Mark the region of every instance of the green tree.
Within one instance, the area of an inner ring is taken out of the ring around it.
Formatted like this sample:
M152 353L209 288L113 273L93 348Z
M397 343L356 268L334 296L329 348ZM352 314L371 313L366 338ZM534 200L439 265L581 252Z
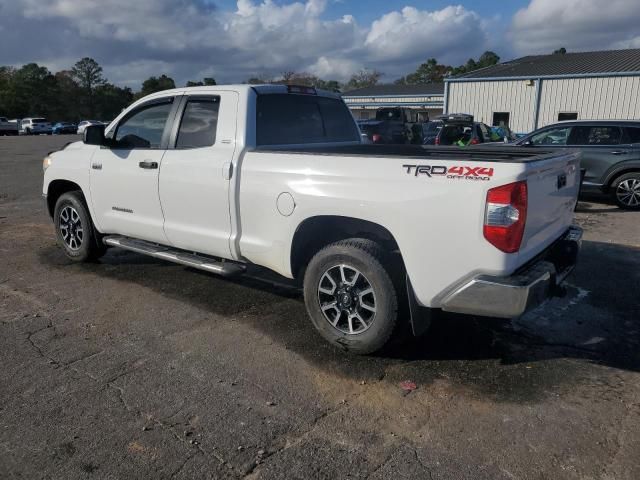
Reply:
M564 47L562 47L553 51L553 54L561 54L563 55L567 53L567 49Z
M334 92L341 92L343 86L336 80L326 80L318 79L318 80L315 86L320 89L326 90Z
M384 74L376 70L363 69L353 75L347 83L345 87L346 91L362 88L369 87L378 84L380 79Z
M132 90L128 87L119 87L109 83L105 83L96 89L96 115L97 119L105 121L111 120L117 116L122 110L132 103L134 96Z
M135 96L139 98L143 97L152 93L175 88L175 81L170 77L164 74L159 77L153 76L149 78L142 83L142 88L140 92Z
M91 112L87 111L84 99L85 92L75 80L72 70L63 70L55 74L57 86L57 100L53 117L58 120L75 121L80 121Z
M490 51L486 51L479 57L478 61L473 59L469 59L466 64L453 69L451 72L451 75L459 75L471 72L479 69L488 67L497 64L501 58L494 52Z
M215 78L210 77L206 77L201 81L190 81L192 80L187 81L186 85L187 87L202 86L213 86L217 85Z
M81 113L90 117L94 117L96 112L95 103L95 91L97 87L104 85L106 81L102 73L102 67L93 59L89 57L84 57L75 64L71 70L71 76L81 88L81 93L80 102L82 106Z
M53 107L56 101L56 91L57 84L55 78L47 68L34 63L30 63L16 70L12 78L12 83L11 92L14 96L13 114L17 117L24 117L32 115L39 115L48 116L55 111Z
M419 66L416 71L396 81L396 83L403 84L425 84L437 82L442 82L444 78L450 74L452 69L451 67L440 64L438 62L435 58L431 58Z
M102 74L103 70L101 66L93 59L89 57L85 57L79 61L72 67L71 72L74 79L87 93L91 94L97 86L107 83Z

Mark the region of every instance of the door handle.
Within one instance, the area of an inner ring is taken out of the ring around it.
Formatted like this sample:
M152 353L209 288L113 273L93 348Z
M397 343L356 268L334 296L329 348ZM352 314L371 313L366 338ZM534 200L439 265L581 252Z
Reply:
M610 152L614 155L622 155L627 154L630 152L626 150L617 150Z
M146 161L139 162L139 167L145 169L156 169L158 168L158 164L157 162L149 161L148 160Z

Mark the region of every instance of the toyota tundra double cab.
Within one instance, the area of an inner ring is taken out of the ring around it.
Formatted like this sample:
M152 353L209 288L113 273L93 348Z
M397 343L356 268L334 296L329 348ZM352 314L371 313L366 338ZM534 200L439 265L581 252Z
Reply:
M43 194L60 246L69 258L78 262L98 259L112 246L225 276L241 275L252 263L300 282L310 320L326 340L351 352L365 354L381 350L402 326L417 335L426 332L431 316L439 311L505 318L516 317L550 297L576 264L582 231L571 224L579 186L579 155L570 151L547 151L505 147L493 149L363 144L356 122L338 95L305 87L276 85L195 87L170 90L144 97L125 110L109 125L87 126L83 139L45 157Z

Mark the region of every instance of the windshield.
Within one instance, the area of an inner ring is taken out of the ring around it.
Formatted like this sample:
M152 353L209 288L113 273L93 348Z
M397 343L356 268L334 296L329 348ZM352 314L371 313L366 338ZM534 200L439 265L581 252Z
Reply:
M381 109L376 112L376 120L401 120L401 111L398 109Z
M443 122L430 122L424 126L424 133L427 134L435 134L441 130L443 126Z

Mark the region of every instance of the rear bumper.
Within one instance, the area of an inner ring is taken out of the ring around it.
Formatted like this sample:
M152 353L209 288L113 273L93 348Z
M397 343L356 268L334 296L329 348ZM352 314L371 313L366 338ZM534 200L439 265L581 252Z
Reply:
M571 272L575 266L581 243L583 229L573 226L559 239L531 262L511 276L501 277L486 275L479 275L465 282L453 290L442 302L442 311L503 318L514 318L539 305L555 293L558 287Z

